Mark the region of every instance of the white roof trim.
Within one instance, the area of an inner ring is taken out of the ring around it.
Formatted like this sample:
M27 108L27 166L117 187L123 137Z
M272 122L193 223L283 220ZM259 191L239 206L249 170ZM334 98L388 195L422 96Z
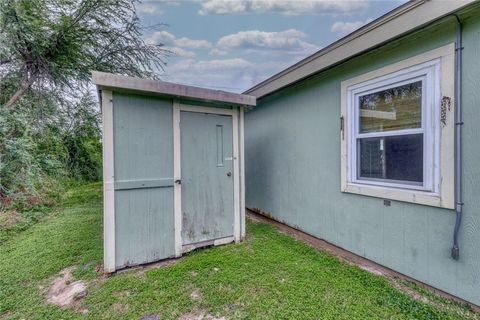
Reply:
M161 95L171 96L196 100L221 102L247 106L256 106L256 97L250 95L233 93L218 90L214 90L190 86L167 82L130 77L108 73L92 71L92 80L98 87L112 90L116 89L120 89L144 92L155 93Z
M428 24L440 18L458 10L472 3L476 2L476 0L457 0L453 1L435 0L412 0L377 19L301 61L247 90L245 93L253 95L259 98L269 94L321 71L331 66L363 52L378 45L405 34L411 31Z

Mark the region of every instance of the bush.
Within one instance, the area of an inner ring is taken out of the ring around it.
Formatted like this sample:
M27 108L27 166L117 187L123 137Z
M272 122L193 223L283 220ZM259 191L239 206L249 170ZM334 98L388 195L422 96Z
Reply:
M97 104L89 95L83 97L75 107L73 118L74 120L71 130L65 133L64 138L64 144L67 151L67 161L66 165L67 171L70 177L86 181L97 181L101 178L102 158L102 150L100 130L100 115L96 109Z
M28 210L33 207L50 203L52 194L49 190L58 190L60 182L66 178L72 178L88 181L95 181L101 178L101 143L99 114L96 110L96 102L91 95L87 94L76 101L72 100L68 103L53 98L49 99L22 99L22 104L14 108L0 108L0 211L13 207L23 210Z

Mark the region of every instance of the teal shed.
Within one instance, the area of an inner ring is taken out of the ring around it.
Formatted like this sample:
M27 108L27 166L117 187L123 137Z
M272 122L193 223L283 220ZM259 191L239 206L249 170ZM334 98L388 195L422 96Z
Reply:
M244 175L244 109L255 105L255 97L158 81L133 78L93 71L93 80L100 92L103 122L104 234L104 268L106 272L113 272L119 269L179 256L195 248L241 241L245 234Z
M246 91L257 98L257 106L245 114L246 178L246 203L247 207L353 253L387 267L425 284L480 306L480 34L480 1L414 0L410 1Z

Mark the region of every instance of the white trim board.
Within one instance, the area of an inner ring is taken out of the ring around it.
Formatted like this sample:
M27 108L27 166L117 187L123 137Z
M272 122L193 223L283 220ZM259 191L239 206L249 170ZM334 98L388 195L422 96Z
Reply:
M245 107L240 107L239 113L239 125L240 151L239 153L240 159L240 209L241 235L241 239L244 239L246 235L246 227L245 222L246 224L245 199L245 151L244 136L245 128L244 130L245 118L244 116L245 112Z
M181 181L181 155L180 132L180 105L177 101L173 101L173 142L174 150L173 154L174 166L174 210L175 254L176 257L180 257L182 254L182 240L181 236L182 230L182 213L181 190L181 183L177 183L177 181Z
M114 147L113 124L113 95L112 91L102 90L101 96L103 109L102 114L103 131L102 135L103 139L103 177L104 215L104 268L105 272L113 272L116 270L115 259L115 199L114 176Z
M232 128L233 134L233 163L234 191L234 238L237 243L241 241L241 223L240 219L241 215L241 200L240 191L241 193L240 168L239 161L240 163L239 151L239 133L238 110L231 110L235 112L232 115L232 120L233 124Z
M92 71L92 79L93 83L102 88L110 89L111 88L131 90L136 91L153 93L181 98L188 98L203 101L214 101L241 105L256 106L256 98L253 96L203 88L190 86L167 82L125 76L108 73Z

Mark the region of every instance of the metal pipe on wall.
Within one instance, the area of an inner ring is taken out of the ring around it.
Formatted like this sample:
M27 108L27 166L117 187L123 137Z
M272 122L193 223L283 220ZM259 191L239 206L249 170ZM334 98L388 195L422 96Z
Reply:
M454 15L456 19L456 35L455 58L455 121L455 201L455 206L456 218L453 239L453 246L451 252L452 259L458 260L460 256L459 241L459 234L463 212L463 194L462 190L463 174L463 168L462 164L463 160L462 153L462 128L463 124L462 117L462 54L463 47L462 38L462 25L458 16Z

